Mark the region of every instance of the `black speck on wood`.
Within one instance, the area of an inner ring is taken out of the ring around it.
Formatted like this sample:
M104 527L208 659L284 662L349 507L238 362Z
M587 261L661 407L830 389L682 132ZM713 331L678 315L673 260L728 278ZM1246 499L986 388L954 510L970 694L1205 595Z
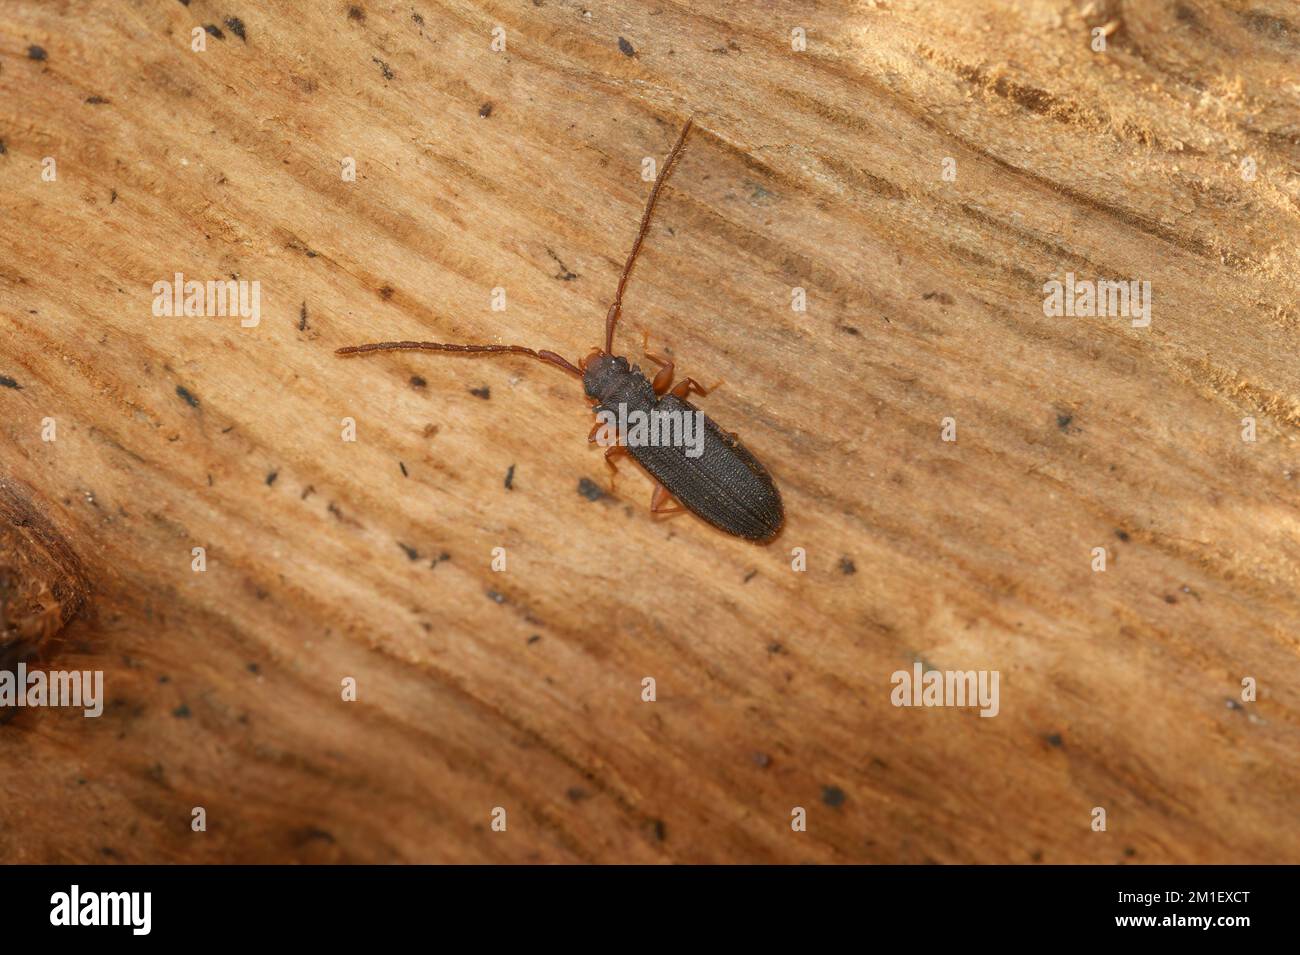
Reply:
M245 26L241 19L237 17L228 17L223 21L229 30L242 40L246 42L246 35Z
M483 118L488 118L491 114L493 109L493 105L490 101L482 105L479 110L478 115Z
M1115 533L1118 539L1123 542L1127 542L1130 540L1130 536L1127 532L1122 529L1117 529Z
M366 14L364 10L358 6L353 5L348 8L347 14L349 19L359 22L364 22L366 19Z
M98 95L92 95L87 97L84 102L89 105L103 105L111 103L108 99Z
M394 290L390 285L385 285L380 288L378 293L382 299L386 301L392 298Z
M13 378L6 376L0 375L0 387L4 387L16 390L21 390L22 386Z
M0 139L0 155L5 154L7 150L3 139Z
M1069 427L1072 421L1072 415L1068 414L1058 414L1056 419L1058 428L1063 431L1066 431Z
M515 469L515 465L513 464L508 467L504 482L504 487L508 490L513 490L513 480Z
M856 567L854 561L849 557L845 556L840 558L839 567L842 573L846 575L851 575L856 573Z
M554 278L563 281L572 281L579 277L577 274L571 271L551 248L547 247L546 250L548 254L555 262L559 269Z
M489 599L498 604L504 604L506 601L506 596L493 590L488 590L486 593Z
M618 39L618 48L625 56L632 57L635 55L635 50L630 42L620 36Z
M172 714L175 718L186 719L192 715L189 707L183 703L175 709Z
M414 375L408 380L411 386L416 389L424 389L427 385L427 381L418 375Z
M490 387L485 385L478 388L471 388L470 393L477 397L486 400L490 399Z
M267 474L265 481L267 486L273 486L278 477L278 471L272 471Z
M604 490L588 478L582 477L578 483L578 493L590 501L597 501L605 496Z
M286 243L286 248L303 253L310 258L315 258L319 254L294 237Z
M418 550L401 542L398 542L399 547L403 550L409 560L412 561L418 560L420 556Z
M822 793L823 802L828 806L835 808L842 806L846 800L846 796L843 790L836 786L831 785L829 786L823 786Z
M305 331L308 326L308 312L305 299L300 306L300 310L298 328L301 331Z
M200 405L199 399L183 386L178 385L175 390L177 395L189 405L197 409Z
M380 66L382 75L385 80L392 80L395 75L386 62L376 57L372 57L372 61Z
M402 473L404 477L409 477L408 471L403 461L399 461L399 466Z
M30 45L27 49L27 55L29 59L36 61L43 61L47 59L47 54L45 50L38 45Z
M219 27L214 24L205 24L204 28L206 32L218 39L224 40L224 34Z

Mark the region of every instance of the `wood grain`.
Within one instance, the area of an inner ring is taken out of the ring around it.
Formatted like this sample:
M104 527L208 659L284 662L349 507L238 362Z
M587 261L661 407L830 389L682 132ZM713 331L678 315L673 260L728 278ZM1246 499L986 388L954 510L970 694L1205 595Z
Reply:
M64 710L27 711L0 729L0 857L6 861L881 862L1300 862L1297 544L1300 20L1284 0L767 3L448 2L299 4L153 0L91 4L16 0L0 8L0 468L80 559L93 593L45 665L104 670L109 704L99 720ZM649 519L650 481L625 464L612 496L599 452L584 442L591 418L576 383L533 361L406 355L338 360L335 347L380 339L521 343L578 358L594 346L646 193L641 160L664 155L688 115L697 122L630 286L619 345L639 360L642 332L702 383L726 382L702 404L767 464L786 500L787 530L766 549L725 537L692 518ZM890 675L919 659L936 668L999 670L1001 712L892 706ZM1152 283L1152 321L1043 315L1043 284L1067 274ZM154 317L152 285L176 274L261 283L260 325L229 317ZM1258 680L1259 700L1239 703L1243 677ZM210 24L205 52L191 51L191 30ZM194 806L207 809L207 832L190 831ZM507 832L491 831L492 808L508 810ZM792 808L808 810L807 832L791 831ZM1107 809L1107 832L1091 831L1092 808Z

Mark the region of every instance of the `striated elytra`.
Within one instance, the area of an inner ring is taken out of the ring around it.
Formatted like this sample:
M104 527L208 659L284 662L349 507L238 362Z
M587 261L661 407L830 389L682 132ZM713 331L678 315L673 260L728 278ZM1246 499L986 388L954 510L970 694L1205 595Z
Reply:
M785 516L780 495L765 467L733 436L719 428L708 416L700 412L703 429L698 455L692 456L685 445L628 445L627 451L679 504L720 530L756 542L770 541L780 530ZM600 352L587 361L583 377L585 393L599 403L594 410L617 417L620 404L628 415L637 411L649 417L653 413L680 416L698 412L690 403L674 394L656 395L652 382L625 358Z

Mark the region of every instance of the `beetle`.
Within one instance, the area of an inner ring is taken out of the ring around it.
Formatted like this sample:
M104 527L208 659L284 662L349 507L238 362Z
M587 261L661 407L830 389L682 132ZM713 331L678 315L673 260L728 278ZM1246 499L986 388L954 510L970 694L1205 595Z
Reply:
M633 420L635 412L652 420L685 420L688 415L699 424L699 440L689 449L683 442L657 443L630 440L626 428L616 434L617 442L606 448L605 459L613 474L617 474L616 458L629 454L655 481L650 513L662 516L687 510L723 532L758 543L771 542L784 525L782 498L767 470L736 436L720 428L686 399L693 393L705 396L711 391L689 377L673 385L674 365L671 359L648 353L645 357L658 367L652 380L626 358L614 353L613 340L627 283L648 230L662 188L684 146L693 121L687 120L652 188L638 230L606 318L604 348L596 347L575 365L554 352L515 345L485 345L406 341L381 342L338 348L337 356L352 356L387 351L427 351L468 354L524 354L579 378L599 420L587 439L594 444L598 430L611 420Z

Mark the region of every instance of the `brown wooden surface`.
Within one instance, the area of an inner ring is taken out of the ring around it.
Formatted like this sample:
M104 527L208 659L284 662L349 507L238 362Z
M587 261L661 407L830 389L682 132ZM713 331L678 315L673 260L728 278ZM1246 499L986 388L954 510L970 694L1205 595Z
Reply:
M1298 648L1297 239L1300 18L1284 0L972 3L382 3L16 2L0 6L0 376L0 471L66 539L91 581L89 605L48 649L47 666L104 669L110 704L98 721L65 710L27 711L0 729L0 858L6 861L487 861L1298 862ZM527 359L334 358L334 347L386 337L524 343L578 358L594 345L643 201L642 157L662 157L688 114L697 122L629 291L620 346L639 359L642 329L692 377L726 384L701 404L768 464L786 497L787 530L767 549L732 540L689 518L652 522L649 479L625 465L615 496L589 501L578 481L607 482L577 384ZM1000 670L1001 713L892 707L889 674L919 658L938 668ZM1152 282L1153 321L1044 317L1042 283L1065 274ZM235 275L262 284L262 320L153 317L151 285L180 271L201 281ZM224 34L192 53L189 30L210 22ZM1260 700L1234 706L1244 676L1259 680ZM208 572L191 572L191 547L208 548ZM1090 28L1110 30L1106 53L1090 50ZM808 832L791 832L792 807L808 808ZM1092 807L1108 809L1108 832L1090 831ZM208 832L190 831L193 806L207 808ZM508 831L489 830L494 806L508 809ZM340 441L342 417L356 418L358 442ZM1111 553L1105 574L1089 568L1095 546ZM957 419L958 442L939 440L944 416ZM345 676L358 680L358 703L339 699ZM808 289L808 312L791 311L794 286ZM807 549L808 572L791 572L793 547ZM490 570L492 548L507 548L508 571ZM791 52L791 28L807 30L808 51ZM507 311L489 309L494 286L507 288ZM1258 441L1240 440L1245 416L1258 419ZM643 677L657 680L657 702L640 701Z

